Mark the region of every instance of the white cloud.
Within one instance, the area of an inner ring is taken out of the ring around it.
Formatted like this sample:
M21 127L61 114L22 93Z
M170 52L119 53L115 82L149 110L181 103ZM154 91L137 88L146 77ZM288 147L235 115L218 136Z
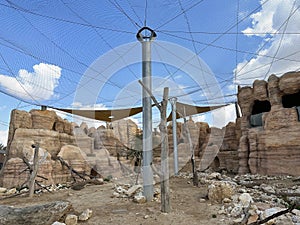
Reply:
M54 89L58 86L59 82L58 82L61 75L61 68L57 66L43 63L33 65L33 72L30 72L24 69L20 69L17 76L13 77L9 76L0 74L0 83L10 94L15 95L24 99L31 99L32 97L37 100L46 100L51 98L55 96Z
M244 85L251 85L255 79L267 79L269 75L274 74L281 76L284 72L299 70L300 66L299 60L300 58L300 35L294 33L298 33L300 29L300 11L298 8L300 5L300 0L286 0L285 1L279 0L273 0L263 4L264 1L261 1L262 6L261 10L251 16L252 21L252 25L243 31L245 35L249 36L249 38L255 38L251 36L261 37L261 42L257 48L258 55L251 59L243 61L237 65L237 83ZM292 11L292 15L288 20L288 17ZM272 32L267 34L262 34L260 33ZM271 33L278 31L278 34ZM251 35L248 33L254 33ZM265 46L262 49L261 46Z
M8 130L0 130L0 143L2 143L5 147L7 144L8 134Z

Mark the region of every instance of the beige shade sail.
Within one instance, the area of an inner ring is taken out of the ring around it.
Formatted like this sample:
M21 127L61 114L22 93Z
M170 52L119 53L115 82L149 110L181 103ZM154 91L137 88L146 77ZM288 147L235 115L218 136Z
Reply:
M226 106L227 105L209 106L196 106L177 102L176 105L176 119L182 118L188 116L190 116L198 114L203 113L216 109ZM168 115L167 121L172 121L172 113L170 113L169 117Z
M115 121L135 115L143 111L143 107L137 107L135 108L120 109L106 110L94 110L90 109L90 110L73 109L53 108L60 111L92 119L109 122ZM176 119L197 114L206 112L226 106L227 105L211 106L196 106L177 102L176 105ZM171 112L167 119L167 121L171 121L172 119L172 114Z
M139 107L135 108L122 109L106 110L91 110L93 109L88 110L74 109L69 109L55 108L55 109L72 114L92 119L103 121L110 122L118 120L132 116L142 112L143 107Z

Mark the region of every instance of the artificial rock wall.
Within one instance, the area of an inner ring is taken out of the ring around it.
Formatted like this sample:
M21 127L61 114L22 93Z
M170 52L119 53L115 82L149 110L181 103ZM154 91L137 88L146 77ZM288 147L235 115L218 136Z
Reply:
M280 77L273 75L270 76L267 82L262 80L257 80L253 83L253 87L243 87L238 89L238 102L243 116L239 118L241 126L241 136L239 140L238 154L239 162L238 173L245 173L275 175L286 174L300 176L300 124L297 106L300 106L300 72L289 72ZM261 124L257 122L261 119Z
M120 121L113 123L114 129L112 129L101 126L97 128L91 127L90 129L84 122L79 126L61 118L54 111L46 110L32 110L29 112L17 110L13 110L11 113L9 133L6 158L5 162L0 173L0 186L9 187L19 187L25 183L29 176L29 172L24 161L32 163L34 152L33 144L39 144L39 166L38 175L45 178L36 178L40 183L47 185L73 181L72 175L69 169L56 159L60 157L74 169L79 172L89 175L92 168L105 177L110 175L117 176L121 173L119 164L115 158L111 157L116 150L123 147L123 142L128 144L137 131L137 126L131 121Z
M1 171L1 185L5 187L16 187L20 186L26 182L29 176L29 171L26 170L27 166L24 161L33 162L34 149L31 145L35 144L39 144L39 166L38 175L47 179L37 178L37 180L42 184L49 185L55 183L66 182L71 181L71 173L66 167L62 166L60 162L56 160L57 156L61 156L64 160L76 170L80 172L89 172L90 170L89 165L86 163L85 156L82 152L76 145L76 141L73 132L72 124L56 115L54 111L42 110L32 110L29 112L17 110L12 110L11 116L7 149L6 160Z

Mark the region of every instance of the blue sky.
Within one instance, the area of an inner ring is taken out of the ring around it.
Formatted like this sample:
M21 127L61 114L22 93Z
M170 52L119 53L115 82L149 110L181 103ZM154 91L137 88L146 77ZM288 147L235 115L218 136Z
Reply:
M235 97L225 97L236 94L236 85L249 85L256 79L266 79L272 73L279 75L292 70L299 70L300 43L299 38L300 0L231 0L227 1L215 0L165 0L161 1L131 0L121 1L111 0L83 1L79 0L31 1L0 0L1 25L0 38L0 97L1 101L0 112L0 142L6 143L10 111L15 108L26 110L44 105L69 108L73 107L86 108L121 108L125 105L139 105L140 87L136 86L136 82L141 76L141 63L128 65L109 77L105 73L114 63L108 60L101 61L108 52L112 52L126 61L126 53L124 49L117 52L113 51L120 46L135 42L137 47L141 46L135 36L138 30L145 25L155 30L157 36L155 49L164 48L163 42L173 43L196 53L210 69L215 79L216 84L212 84L204 78L201 86L193 78L201 75L185 73L181 68L163 63L154 63L152 73L158 77L154 83L155 94L160 100L162 92L162 83L170 85L172 96L186 95L178 99L195 105L208 104L205 88L220 88L224 97L219 103L235 102ZM219 124L234 120L234 107L217 112L225 116ZM79 89L88 96L98 96L91 102L78 102L76 98ZM102 73L89 78L90 82L82 85L82 81L89 68L97 72L102 69ZM211 115L199 115L196 119L211 122ZM94 82L103 83L102 89L92 88ZM90 67L97 59L99 63L97 68ZM134 118L140 122L140 114ZM131 99L130 104L125 101ZM180 57L180 51L176 56Z

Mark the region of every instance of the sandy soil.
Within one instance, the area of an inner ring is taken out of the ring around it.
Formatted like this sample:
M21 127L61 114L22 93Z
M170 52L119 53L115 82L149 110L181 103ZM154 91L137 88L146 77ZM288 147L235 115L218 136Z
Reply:
M80 224L94 225L107 224L136 224L140 225L155 224L178 224L182 225L187 224L208 225L229 224L229 219L222 215L217 215L220 205L212 204L208 200L204 202L198 200L205 197L207 193L207 186L194 187L189 179L178 177L173 177L170 181L171 196L170 200L171 206L171 212L167 214L160 212L160 202L149 202L142 204L137 204L128 199L116 198L112 198L113 189L114 183L109 183L102 185L93 185L87 186L83 189L78 191L70 189L66 190L60 190L53 193L45 193L34 196L31 200L27 197L17 197L1 200L0 204L15 206L24 206L61 200L70 202L77 213L81 212L88 208L93 211L93 215L88 221L79 223ZM159 187L159 184L155 187Z

